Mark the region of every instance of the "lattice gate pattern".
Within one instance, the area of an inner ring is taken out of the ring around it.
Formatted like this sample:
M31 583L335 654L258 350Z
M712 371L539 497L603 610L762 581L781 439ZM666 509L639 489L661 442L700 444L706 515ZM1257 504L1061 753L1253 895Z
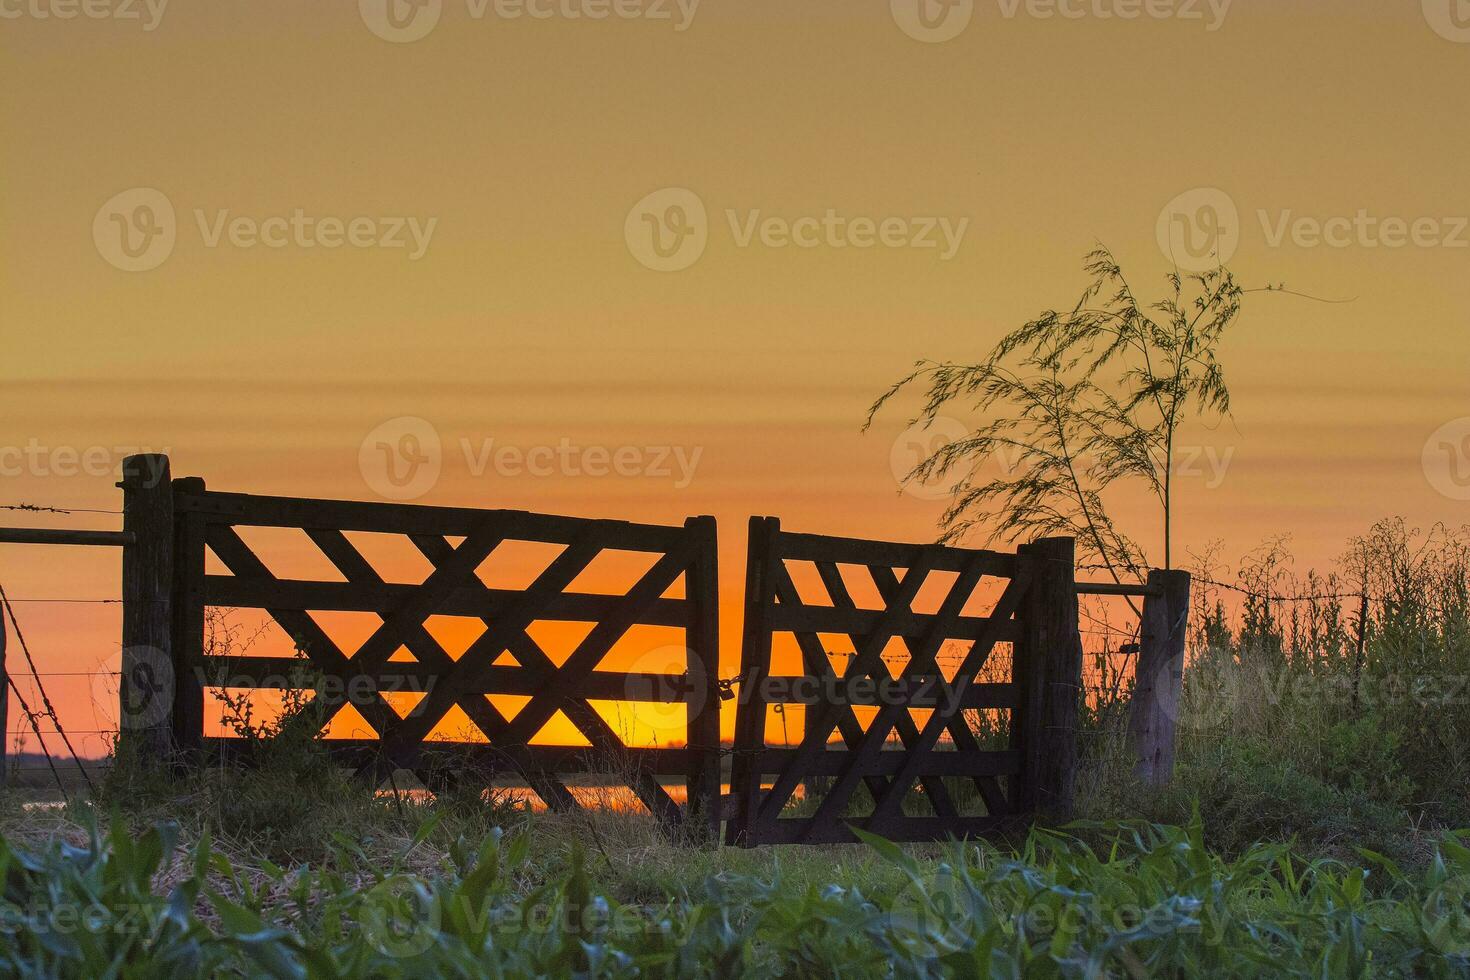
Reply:
M1070 552L1047 555L1047 542L1012 554L929 545L910 545L783 532L775 518L751 519L742 661L731 783L734 799L725 839L746 846L771 843L828 843L854 840L849 824L894 840L931 840L987 833L1036 808L1046 744L1042 647L1062 643L1069 658L1075 654L1062 630L1049 638L1028 615L1047 599L1045 583L1071 582ZM824 594L818 602L803 596L793 572L799 565L814 573ZM881 600L881 608L865 608L853 598L858 584ZM792 741L780 712L801 714L799 742ZM773 657L773 637L792 637L797 651ZM921 589L936 607L932 612L915 611ZM1009 645L1011 657L996 654Z
M374 784L396 769L411 770L433 787L462 775L519 777L552 809L578 808L568 775L620 776L647 809L670 824L695 816L709 828L717 827L719 782L716 525L712 517L692 517L681 527L569 518L521 512L257 496L206 491L201 480L175 480L174 648L178 674L173 715L175 744L187 751L229 752L240 740L204 735L205 688L220 679L221 663L204 655L205 615L208 607L264 609L295 643L312 674L318 700L329 719L352 705L376 737L325 739L332 753ZM243 527L299 529L342 578L339 582L278 578L238 532ZM685 664L652 671L609 670L603 663L620 638L639 625L682 629ZM683 705L682 729L659 745L631 744L593 707L592 701ZM516 541L561 546L562 550L524 589L490 588L476 572L499 549ZM396 582L385 576L348 537L357 531L405 537L433 569L420 583ZM579 575L607 550L651 554L652 566L621 595L567 591ZM230 688L283 688L302 683L299 658L238 656L225 663ZM375 613L380 621L357 650L347 651L311 615L323 612ZM433 615L475 619L484 631L456 658L425 626ZM581 625L588 630L559 665L527 628L546 621ZM574 726L588 746L533 745L536 734L559 713ZM484 738L426 739L457 708ZM395 709L391 693L407 690L423 695L409 710ZM513 714L498 708L492 695L525 700ZM209 553L229 574L205 573ZM676 800L669 784L684 783L686 803Z

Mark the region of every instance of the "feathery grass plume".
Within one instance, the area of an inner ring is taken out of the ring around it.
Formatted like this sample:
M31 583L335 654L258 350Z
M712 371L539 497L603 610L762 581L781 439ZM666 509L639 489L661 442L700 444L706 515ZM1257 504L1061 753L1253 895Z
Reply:
M1143 578L1150 563L1143 547L1113 523L1102 493L1119 482L1139 480L1156 503L1162 522L1163 567L1172 567L1173 468L1178 428L1190 417L1222 418L1229 414L1230 396L1217 355L1219 341L1239 311L1242 290L1224 267L1186 278L1171 272L1168 298L1143 306L1109 250L1100 246L1085 259L1091 281L1071 311L1048 311L1005 336L982 363L969 365L924 360L871 405L865 429L889 400L914 384L926 384L925 403L912 423L929 425L945 407L956 403L989 418L966 436L932 452L912 469L906 479L929 482L954 476L951 501L940 522L945 542L982 528L989 542L1062 534L1076 538L1083 555L1102 564L1117 581ZM1005 452L1015 459L1008 471L990 479L964 467Z

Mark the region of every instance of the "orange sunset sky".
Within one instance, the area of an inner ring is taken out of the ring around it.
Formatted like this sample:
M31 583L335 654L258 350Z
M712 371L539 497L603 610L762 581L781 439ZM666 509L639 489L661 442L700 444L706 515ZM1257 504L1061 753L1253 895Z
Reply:
M1459 103L1470 79L1470 14L1462 0L1135 0L977 0L929 13L970 19L943 41L899 0L562 0L524 4L443 0L419 12L438 21L384 20L373 0L90 3L103 16L64 18L68 0L1 0L0 272L4 320L0 502L117 510L116 467L123 449L168 450L177 475L202 475L213 489L381 500L361 450L371 432L399 417L421 418L441 442L440 473L418 501L671 523L706 513L720 519L725 674L736 665L746 517L774 513L791 529L909 540L932 539L942 502L898 490L907 404L860 433L867 404L918 357L978 360L1009 327L1077 299L1084 253L1105 242L1142 292L1161 296L1170 264L1157 235L1161 212L1205 188L1236 211L1220 237L1244 286L1276 283L1342 304L1252 292L1221 353L1236 400L1233 420L1185 433L1201 464L1181 481L1177 533L1181 549L1223 540L1227 558L1286 532L1301 563L1327 567L1350 537L1381 517L1464 523L1470 475L1470 126ZM25 601L14 605L43 670L84 673L118 650L118 607ZM0 546L0 582L14 599L118 597L115 551ZM809 248L746 229L771 216L793 224L831 212L842 218L962 227L954 246L846 245L824 228ZM667 272L637 235L648 196L658 208L695 198L698 258ZM113 218L161 197L173 211L166 257L132 272ZM579 450L548 474L479 463L486 448ZM54 683L64 721L95 729L85 676ZM6 514L10 525L116 527L114 516ZM1391 245L1359 217L1420 228L1414 240ZM594 447L647 465L601 476ZM361 244L331 243L356 221Z

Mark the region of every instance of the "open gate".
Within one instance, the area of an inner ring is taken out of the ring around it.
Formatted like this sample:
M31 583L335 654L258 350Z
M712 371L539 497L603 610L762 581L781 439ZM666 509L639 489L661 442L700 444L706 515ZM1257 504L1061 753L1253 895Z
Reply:
M850 824L899 842L983 834L1038 809L1065 809L1070 801L1081 662L1070 539L1050 539L1022 547L1017 555L934 545L911 545L783 532L777 519L757 517L750 524L742 663L731 781L733 810L726 841L743 845L853 841ZM801 713L800 742L773 745L774 713ZM821 602L803 596L792 570L802 565L820 582ZM781 664L773 654L773 638L794 639ZM864 608L853 596L859 585L882 601ZM936 609L926 613L914 608L922 589Z

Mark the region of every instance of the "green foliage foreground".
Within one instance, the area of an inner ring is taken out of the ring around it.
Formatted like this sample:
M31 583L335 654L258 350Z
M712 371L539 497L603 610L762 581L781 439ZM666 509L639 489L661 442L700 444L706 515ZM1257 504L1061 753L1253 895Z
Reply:
M459 841L432 873L409 874L404 863L368 871L345 837L330 861L289 871L266 864L265 875L242 876L207 837L191 848L178 848L172 824L132 833L119 817L109 835L94 831L84 846L59 843L30 851L0 842L4 941L0 943L0 972L7 976L137 977L215 975L294 977L570 976L629 977L772 975L807 976L1460 976L1470 973L1470 851L1456 834L1445 837L1424 869L1410 874L1366 850L1361 865L1305 859L1283 844L1262 844L1231 860L1209 852L1197 821L1188 829L1140 823L1072 828L1079 837L1037 830L1017 852L971 842L940 847L937 860L874 838L865 842L898 871L890 894L867 894L859 888L784 881L778 859L770 876L714 874L686 897L653 904L622 905L593 885L579 853L553 876L531 874L528 837L495 831L481 841ZM413 843L415 848L434 830L430 820Z

